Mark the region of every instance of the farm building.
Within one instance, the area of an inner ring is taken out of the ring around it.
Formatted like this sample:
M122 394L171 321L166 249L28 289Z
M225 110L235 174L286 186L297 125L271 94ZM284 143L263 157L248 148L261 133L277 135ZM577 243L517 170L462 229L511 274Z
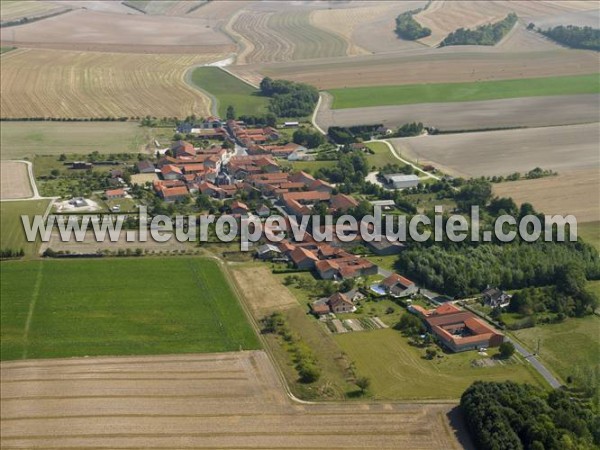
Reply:
M259 259L268 260L280 257L282 252L278 247L272 244L265 244L260 246L257 250L256 255Z
M392 188L397 189L402 189L414 187L418 186L419 182L419 178L415 175L395 174L383 175L386 182L390 184Z
M118 199L123 198L125 197L125 193L124 189L120 188L121 189L114 189L105 191L105 195L106 199L110 200L113 199Z
M367 242L368 247L376 254L381 256L397 254L401 252L405 248L405 244L401 242L393 241L389 241L384 235L380 241L375 241L375 240Z

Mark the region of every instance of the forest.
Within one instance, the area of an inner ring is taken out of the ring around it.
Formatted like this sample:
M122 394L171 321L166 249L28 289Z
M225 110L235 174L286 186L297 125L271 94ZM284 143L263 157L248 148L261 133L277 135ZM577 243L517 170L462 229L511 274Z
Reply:
M516 13L510 13L502 20L495 23L482 25L474 29L470 29L460 28L450 34L440 43L440 47L454 45L484 45L491 46L496 44L501 41L504 36L514 27L518 19Z
M269 111L279 117L288 118L298 118L310 116L315 108L319 98L318 90L314 87L303 83L298 83L285 80L274 80L266 76L260 83L260 90L261 94L270 98Z
M572 398L569 392L558 389L549 393L533 386L506 381L501 383L493 382L476 382L463 393L460 404L469 431L476 447L482 450L549 450L592 449L600 446L600 416L594 413L589 404L578 399Z
M594 28L588 26L584 27L580 27L572 25L564 26L563 25L543 30L537 30L542 34L559 43L572 48L585 49L600 51L600 29Z

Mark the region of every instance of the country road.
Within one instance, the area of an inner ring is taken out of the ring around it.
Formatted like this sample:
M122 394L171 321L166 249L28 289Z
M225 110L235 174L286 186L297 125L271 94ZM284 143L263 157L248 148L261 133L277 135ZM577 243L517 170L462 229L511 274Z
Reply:
M513 340L507 338L506 340L513 343L516 349L527 361L533 365L533 366L548 383L554 389L558 388L562 385L550 372L537 358L534 354L531 353L522 346L517 342Z

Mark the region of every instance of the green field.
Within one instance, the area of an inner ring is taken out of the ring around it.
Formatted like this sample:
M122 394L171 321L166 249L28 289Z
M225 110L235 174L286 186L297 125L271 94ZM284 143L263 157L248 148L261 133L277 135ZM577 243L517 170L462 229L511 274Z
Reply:
M397 331L390 329L377 330L337 334L334 339L355 364L356 372L361 376L368 376L371 380L371 394L378 399L428 399L459 398L463 391L475 380L496 381L510 380L541 385L538 374L519 359L512 363L490 367L471 367L471 360L483 358L473 351L454 354L445 354L441 359L427 360L423 358L424 350L409 345L408 340Z
M209 258L145 258L12 262L3 262L0 266L2 275L1 294L1 360L105 355L134 355L234 351L260 348L257 337L247 321L241 306L216 262Z
M337 109L407 104L449 102L459 102L510 98L544 96L600 93L600 79L597 74L584 75L522 79L475 82L418 84L390 86L346 88L328 90L334 97L332 108Z
M366 144L368 148L374 151L374 155L366 155L370 165L379 168L384 166L387 164L395 164L399 166L403 166L406 165L396 158L392 154L388 146L381 142L372 142Z
M578 223L578 235L586 242L592 245L600 252L600 221L591 222Z
M530 328L520 330L512 332L530 351L537 351L539 339L540 350L539 355L541 360L551 368L564 380L570 375L574 375L574 370L578 367L595 367L600 368L600 318L594 315L583 318L572 318L558 324L540 325ZM597 288L597 284L592 288Z
M200 67L195 69L192 75L192 80L195 85L209 93L217 99L218 107L218 112L221 118L226 117L226 110L229 105L233 105L237 116L244 115L264 115L267 111L269 98L258 95L259 91L221 69L217 67Z
M103 153L139 152L152 140L149 129L140 127L137 123L127 122L19 122L3 121L1 125L0 142L0 159L22 159L26 157L31 158L34 154L41 155L59 155L63 153L89 153L96 151Z
M50 200L29 200L31 201L0 202L0 248L17 250L22 248L25 252L25 257L30 257L36 255L41 241L33 242L27 242L22 226L21 215L27 215L32 216L38 214L43 214L46 210Z
M6 53L15 49L15 47L3 46L1 46L0 49L0 54L2 54Z

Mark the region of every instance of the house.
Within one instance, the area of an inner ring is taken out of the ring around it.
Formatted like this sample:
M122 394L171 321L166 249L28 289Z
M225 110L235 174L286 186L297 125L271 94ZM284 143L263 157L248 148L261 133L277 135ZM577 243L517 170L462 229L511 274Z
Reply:
M482 293L482 296L484 304L493 308L498 308L496 307L504 308L509 306L512 296L501 290L497 288L492 288L488 286Z
M163 185L160 190L160 194L163 199L168 202L175 202L175 201L187 199L189 194L188 190L185 186L167 187Z
M311 269L315 267L315 264L318 260L317 256L312 252L302 247L298 246L292 250L289 254L291 260L297 268L302 270L307 269Z
M248 214L249 210L249 208L246 204L236 200L236 201L232 202L231 207L231 212L232 214L236 214L243 215Z
M282 253L280 249L276 246L272 244L265 244L260 246L259 246L257 250L256 255L259 259L268 260L280 257Z
M378 269L377 266L368 260L342 251L337 258L321 260L315 263L315 267L319 276L323 279L342 279L355 278L361 276L375 275Z
M382 256L397 254L401 252L406 247L404 243L396 241L389 241L386 236L382 236L380 241L376 241L374 240L367 242L368 247L376 254Z
M213 184L209 182L203 182L198 185L198 189L201 193L210 197L219 197L222 191L220 188Z
M192 144L182 140L178 140L171 148L173 155L177 158L187 156L191 156L191 157L195 156L196 152Z
M284 128L290 128L297 127L299 126L299 122L295 121L287 121L289 122L284 122Z
M125 197L125 193L124 189L120 188L118 189L114 189L105 191L105 195L106 199L110 200L113 199L120 199Z
M75 207L76 208L89 206L88 205L87 201L84 198L80 197L76 197L78 198L74 198L69 201L69 204Z
M330 308L333 313L344 313L355 312L356 308L351 300L345 295L338 292L329 297L328 302Z
M317 316L327 315L327 314L331 313L331 310L329 304L325 301L318 301L320 300L313 302L310 306L312 313Z
M418 289L415 283L408 279L398 274L394 273L378 283L384 292L394 297L399 298L408 296L416 293Z
M174 165L169 164L162 167L161 172L162 175L164 180L176 180L182 178L183 172L182 174L182 170L178 167Z
M266 217L270 215L270 209L267 205L263 204L261 206L256 209L256 212L259 217Z
M331 197L330 204L331 209L335 211L347 211L352 208L358 207L359 202L352 197L348 195L344 194L338 194Z
M458 352L499 346L504 340L504 335L469 312L461 310L451 305L444 304L429 313L424 320L428 329L433 333L441 344L453 352Z
M349 146L351 150L356 150L365 151L369 148L363 143L351 143Z
M139 173L155 173L156 168L155 167L153 163L149 160L144 160L137 162L137 164L136 165Z
M389 185L390 184L393 189L402 189L414 187L418 186L419 182L419 177L413 174L409 175L403 174L387 174L383 177Z

